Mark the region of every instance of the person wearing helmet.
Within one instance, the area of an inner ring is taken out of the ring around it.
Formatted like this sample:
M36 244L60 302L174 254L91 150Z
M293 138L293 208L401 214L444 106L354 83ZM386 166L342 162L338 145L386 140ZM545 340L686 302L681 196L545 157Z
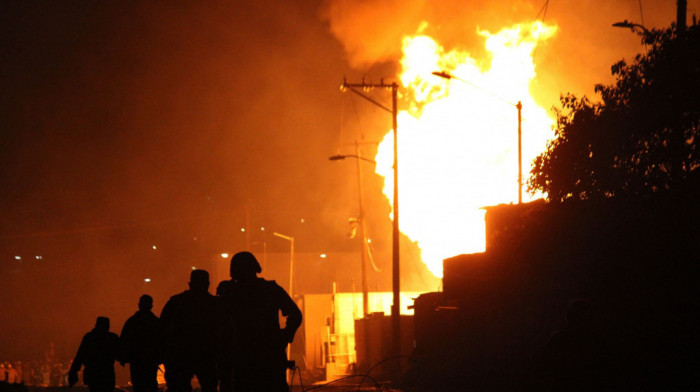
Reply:
M302 321L302 313L288 293L274 281L269 281L257 276L261 271L261 267L254 255L249 252L239 252L232 257L230 267L231 280L222 282L216 291L221 298L225 314L231 321L233 328L231 332L233 341L230 358L232 368L233 382L236 392L243 391L280 392L289 390L286 379L287 360L285 349L293 340L294 336ZM279 320L280 311L286 319L285 327L281 328Z

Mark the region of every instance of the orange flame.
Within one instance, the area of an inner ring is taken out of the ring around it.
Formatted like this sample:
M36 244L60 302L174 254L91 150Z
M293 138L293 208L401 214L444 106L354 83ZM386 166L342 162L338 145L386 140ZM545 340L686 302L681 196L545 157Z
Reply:
M557 28L537 22L506 28L495 34L483 30L477 33L485 38L485 47L491 60L484 67L467 53L455 50L447 52L432 38L422 34L404 38L401 81L404 88L403 97L412 102L407 110L401 111L398 116L399 154L400 230L421 247L421 257L435 276L442 277L442 259L460 254L485 251L484 212L480 207L518 201L517 125L516 102L522 101L522 132L523 172L528 173L529 163L546 147L546 141L553 136L552 127L554 122L545 109L535 103L529 91L535 72L533 52L538 42L553 36ZM390 131L380 145L377 156L377 173L385 177L384 193L391 202L393 190L393 140ZM451 81L432 75L434 71L443 71L455 76Z

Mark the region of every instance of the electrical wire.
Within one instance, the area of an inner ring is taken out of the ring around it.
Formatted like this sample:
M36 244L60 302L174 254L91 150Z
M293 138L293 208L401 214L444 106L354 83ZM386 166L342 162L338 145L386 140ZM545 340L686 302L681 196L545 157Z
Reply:
M535 20L539 19L540 15L542 13L541 22L544 24L545 19L548 8L549 2L549 0L545 0L545 2L535 18ZM539 42L539 35L536 40L532 55L533 61L535 56L536 55Z
M544 6L544 11L541 20L542 23L544 23L546 17L547 9L548 11L549 0L546 0Z
M373 370L384 363L390 361L390 360L401 359L407 359L413 361L414 359L408 356L402 355L396 355L398 356L394 356L386 358L378 362L369 368L358 386L358 391L360 391L360 389L363 383L366 378L371 378L369 379L374 380L373 378L369 376L372 370ZM375 382L376 384L376 379Z
M363 378L368 378L373 381L378 391L382 391L381 384L375 379L371 377L366 374L362 375L351 375L339 378L328 382L323 384L319 384L314 386L307 389L304 388L303 384L301 384L301 376L300 378L300 382L302 390L304 392L310 391L323 388L335 383L353 378L363 377ZM290 390L291 392L291 385Z
M375 272L382 272L382 268L381 270L376 264L374 259L373 248L372 244L370 243L365 243L368 258L372 267Z
M540 15L542 15L542 22L544 22L544 18L545 18L549 1L550 0L545 0L545 2L537 14L534 19L536 20L540 18Z
M294 377L296 372L298 368L300 367L296 366L292 369L289 386L289 392L293 392ZM303 389L303 382L302 384L300 380L300 384L302 385L302 391ZM300 374L301 376L301 371Z
M335 383L354 378L362 377L357 390L359 392L364 382L368 379L373 382L375 388L381 392L382 388L381 384L374 378L370 376L370 373L379 366L389 361L399 359L407 359L410 361L415 361L412 357L404 355L398 355L383 359L376 363L368 369L366 373L363 374L351 375L343 377L321 384L316 385L307 389L304 387L301 370L298 366L294 367L291 377L290 388L290 392L293 392L293 384L295 373L298 372L299 381L302 392L305 392L323 388Z
M301 369L297 366L296 365L294 370L295 372L298 371L299 373L299 379L300 385L302 390L304 390L304 388L302 376ZM290 385L290 390L291 390L293 382L292 382ZM292 381L293 381L293 377L292 376Z

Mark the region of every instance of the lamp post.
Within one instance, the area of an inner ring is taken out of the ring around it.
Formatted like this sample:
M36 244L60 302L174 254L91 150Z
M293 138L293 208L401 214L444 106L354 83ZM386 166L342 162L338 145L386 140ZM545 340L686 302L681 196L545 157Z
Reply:
M522 130L521 126L522 122L521 109L522 111L522 104L519 100L516 105L490 92L485 90L479 86L468 81L457 77L445 71L436 71L431 74L447 80L455 79L484 91L490 95L515 107L518 112L518 204L522 204L522 190L523 186L522 165Z
M386 83L382 80L378 83L365 83L364 80L360 83L348 83L344 81L341 86L341 91L345 91L349 90L386 111L392 113L393 125L393 139L394 157L393 161L394 177L393 202L392 243L392 281L393 301L391 314L392 318L392 354L396 356L400 355L401 330L400 325L400 279L399 246L399 208L398 185L398 139L397 135L398 125L397 117L398 117L397 103L398 83ZM392 91L392 107L390 109L359 91L358 88L365 90L375 88L383 88ZM396 370L400 372L400 365Z
M680 35L684 32L686 28L687 10L687 0L677 0L676 3L677 7L676 12L676 33ZM634 32L637 28L642 30L645 37L651 33L646 27L641 24L633 23L626 20L612 24L613 27L628 28Z

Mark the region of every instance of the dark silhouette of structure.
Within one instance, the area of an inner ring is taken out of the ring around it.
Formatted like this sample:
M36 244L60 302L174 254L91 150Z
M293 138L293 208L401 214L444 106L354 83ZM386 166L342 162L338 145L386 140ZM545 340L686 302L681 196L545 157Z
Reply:
M119 362L130 364L130 374L134 392L156 392L158 388L157 377L158 368L161 361L160 354L162 348L161 335L161 324L159 318L152 313L153 301L151 295L141 295L138 305L139 310L125 322L120 336L122 352Z
M253 254L248 252L239 252L232 257L230 267L231 280L221 282L217 290L222 299L225 314L229 317L234 326L233 349L230 359L233 367L234 391L248 391L277 392L287 391L286 370L289 366L285 351L288 344L292 342L296 331L302 322L302 315L300 309L284 289L275 282L256 277L261 271L261 267ZM280 311L286 318L285 328L281 328L279 320Z
M208 292L209 284L209 273L204 270L192 270L188 290L171 297L164 307L161 313L161 320L163 327L165 343L164 355L165 375L168 391L173 392L192 392L191 379L196 375L203 392L216 392L218 383L216 365L217 348L219 343L219 334L220 324L218 320L221 312L218 306L218 299Z
M112 392L115 387L115 378L114 363L117 358L119 351L119 338L116 334L109 331L110 325L109 317L98 317L94 329L86 334L83 338L69 371L69 383L71 387L77 382L79 369L84 365L83 378L84 383L88 385L90 392Z
M416 361L423 376L418 381L431 380L430 387L444 391L543 391L556 386L545 370L552 351L552 333L573 328L563 325L563 316L572 298L586 298L592 305L592 324L574 321L582 336L597 342L598 348L573 361L592 362L589 358L600 356L592 375L600 390L699 390L696 366L700 349L695 331L699 314L697 304L700 283L696 270L699 259L700 209L697 197L691 194L659 193L646 198L554 203L535 202L519 205L504 205L488 208L486 215L486 253L457 256L444 261L443 292L424 294L415 301Z

